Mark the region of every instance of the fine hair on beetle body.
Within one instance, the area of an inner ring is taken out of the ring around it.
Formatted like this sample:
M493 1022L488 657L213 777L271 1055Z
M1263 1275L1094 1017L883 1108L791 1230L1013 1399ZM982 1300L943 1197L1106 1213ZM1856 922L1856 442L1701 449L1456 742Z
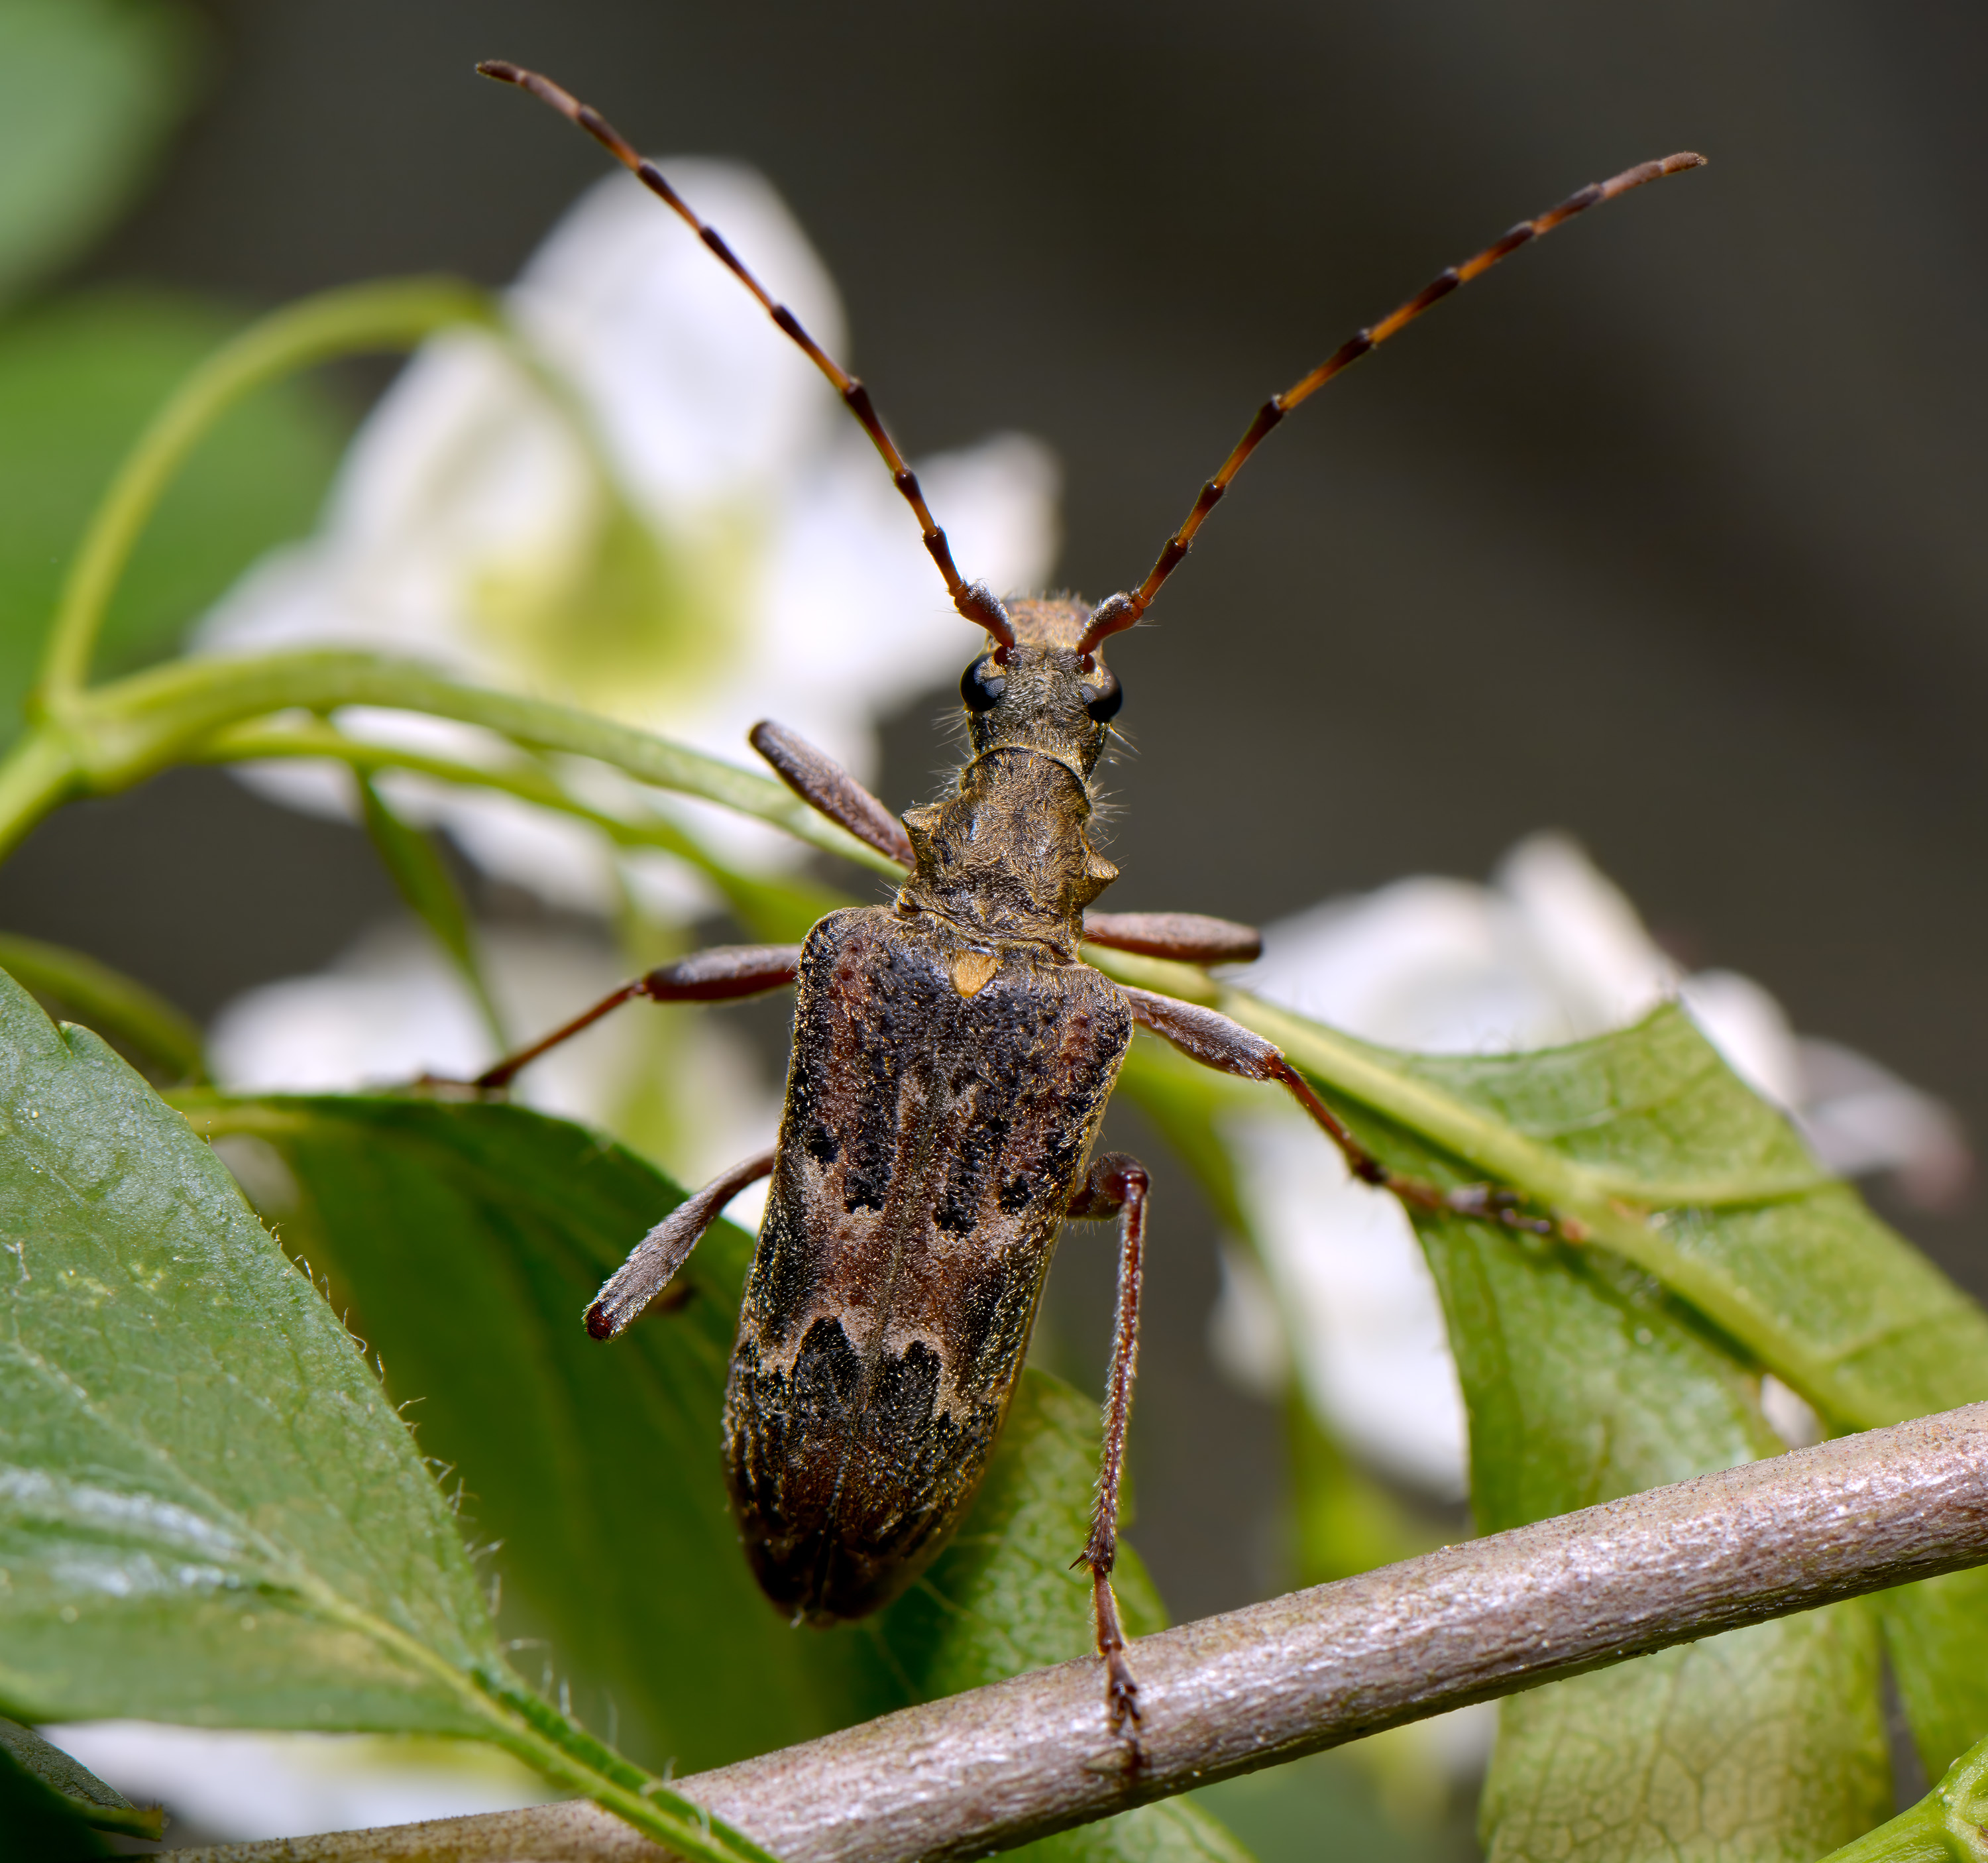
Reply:
M1136 1771L1143 1709L1111 1584L1137 1347L1148 1177L1136 1158L1093 1149L1121 1060L1138 1026L1211 1069L1282 1088L1303 1107L1357 1176L1414 1208L1552 1233L1557 1220L1489 1184L1448 1189L1386 1171L1271 1043L1209 1007L1120 983L1084 959L1085 944L1204 966L1252 959L1260 942L1250 928L1190 913L1108 914L1089 910L1117 874L1094 846L1097 770L1125 699L1105 643L1138 624L1254 448L1300 402L1466 281L1588 207L1702 161L1689 153L1645 163L1578 192L1452 269L1262 407L1140 584L1091 605L1074 597L1005 599L961 573L918 482L860 383L822 350L726 242L600 114L538 74L495 61L479 70L529 92L586 130L686 224L832 384L882 457L958 614L986 637L959 682L966 755L947 793L898 817L820 751L771 720L749 733L751 745L803 800L905 870L891 903L831 911L800 945L717 947L648 972L466 1085L498 1092L536 1057L627 1001L720 1003L794 987L793 1041L778 1142L691 1195L642 1239L584 1315L594 1338L611 1340L663 1293L704 1232L742 1188L771 1178L730 1362L722 1451L746 1552L769 1599L798 1621L860 1618L896 1597L945 1543L976 1492L1015 1390L1060 1228L1067 1219L1115 1221L1119 1244L1117 1303L1091 1531L1074 1560L1091 1575L1104 1716Z

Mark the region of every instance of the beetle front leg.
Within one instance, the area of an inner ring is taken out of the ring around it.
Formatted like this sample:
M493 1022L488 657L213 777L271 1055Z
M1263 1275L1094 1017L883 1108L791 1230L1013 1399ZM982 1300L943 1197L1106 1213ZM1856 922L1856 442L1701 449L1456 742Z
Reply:
M587 1332L597 1341L611 1338L625 1329L664 1290L713 1221L741 1191L772 1172L778 1155L776 1147L746 1160L688 1196L639 1243L621 1267L605 1283L584 1315Z
M1489 1185L1470 1185L1446 1191L1435 1184L1390 1172L1358 1141L1275 1045L1232 1019L1201 1006L1122 985L1119 989L1135 1019L1202 1065L1241 1077L1276 1084L1286 1088L1341 1151L1351 1174L1364 1182L1388 1191L1405 1203L1425 1212L1499 1222L1506 1226L1542 1234L1554 1234L1558 1226L1551 1219L1528 1215L1512 1194Z
M789 728L770 720L762 720L748 733L748 741L803 800L858 838L908 869L915 864L908 834L889 809L833 759Z
M1125 1640L1110 1577L1115 1562L1117 1523L1137 1353L1144 1218L1150 1180L1144 1167L1128 1155L1110 1152L1094 1160L1067 1212L1073 1219L1119 1219L1121 1246L1113 1352L1104 1408L1100 1467L1089 1541L1075 1563L1087 1567L1092 1575L1097 1652L1107 1666L1108 1710L1114 1732L1140 1719L1135 1682L1124 1658Z

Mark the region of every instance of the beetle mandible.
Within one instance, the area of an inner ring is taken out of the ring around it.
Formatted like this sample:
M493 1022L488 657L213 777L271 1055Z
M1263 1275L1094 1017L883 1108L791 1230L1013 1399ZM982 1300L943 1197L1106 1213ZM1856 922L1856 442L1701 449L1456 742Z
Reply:
M1087 840L1096 771L1124 695L1103 644L1138 623L1251 452L1293 407L1451 292L1578 212L1649 181L1702 164L1691 152L1645 163L1582 190L1452 269L1261 407L1141 584L1092 607L1072 598L1003 600L960 573L917 482L858 381L825 353L725 242L600 114L539 74L496 60L478 71L527 90L584 129L687 223L834 387L884 460L959 614L989 639L960 681L972 751L951 794L898 818L825 755L773 722L756 725L750 742L803 800L908 870L893 904L833 911L798 945L714 948L651 972L472 1083L495 1091L538 1056L627 1000L718 1003L797 985L790 1067L777 1145L690 1195L638 1245L586 1313L590 1334L610 1339L663 1291L705 1229L743 1187L772 1176L732 1358L723 1425L728 1483L749 1557L766 1595L801 1621L860 1618L894 1598L942 1547L976 1491L1014 1390L1061 1223L1115 1218L1121 1234L1117 1302L1093 1526L1077 1561L1090 1571L1108 1719L1115 1731L1141 1716L1110 1577L1136 1354L1148 1175L1134 1158L1091 1150L1134 1026L1141 1024L1208 1067L1283 1087L1306 1110L1357 1176L1415 1205L1546 1231L1555 1225L1488 1185L1445 1190L1384 1170L1272 1043L1213 1009L1117 983L1082 960L1084 942L1205 965L1253 959L1259 942L1248 928L1194 915L1087 913L1117 872Z

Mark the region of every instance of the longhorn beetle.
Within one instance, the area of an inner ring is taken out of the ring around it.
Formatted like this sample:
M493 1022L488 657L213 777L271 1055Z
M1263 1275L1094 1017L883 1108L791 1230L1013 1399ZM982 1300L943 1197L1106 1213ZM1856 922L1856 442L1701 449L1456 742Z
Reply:
M1086 913L1117 871L1087 843L1094 774L1124 695L1102 646L1138 622L1253 449L1293 407L1461 285L1588 207L1703 161L1689 152L1646 163L1582 190L1453 268L1261 407L1139 587L1091 607L1071 598L1003 600L955 568L945 536L862 384L829 357L662 176L597 113L539 74L494 60L478 69L529 92L587 131L684 221L832 384L883 458L960 614L988 637L959 683L972 752L951 794L898 818L823 753L770 721L750 732L751 744L806 802L908 870L892 905L832 911L798 945L714 948L650 972L476 1079L476 1088L499 1090L529 1062L626 1001L727 1002L797 984L793 1050L778 1143L691 1195L643 1239L586 1312L590 1334L611 1339L662 1293L710 1222L746 1185L772 1176L732 1358L723 1423L728 1483L749 1560L767 1596L797 1618L819 1623L864 1616L896 1596L942 1547L976 1491L1015 1388L1060 1227L1066 1219L1117 1219L1120 1238L1117 1303L1095 1506L1086 1547L1111 1727L1140 1716L1110 1577L1136 1351L1148 1174L1131 1156L1090 1151L1134 1025L1144 1025L1205 1066L1288 1090L1361 1178L1412 1205L1544 1231L1554 1226L1486 1185L1444 1190L1386 1171L1271 1043L1214 1010L1116 982L1081 959L1083 942L1206 965L1254 958L1259 941L1249 928L1195 915Z

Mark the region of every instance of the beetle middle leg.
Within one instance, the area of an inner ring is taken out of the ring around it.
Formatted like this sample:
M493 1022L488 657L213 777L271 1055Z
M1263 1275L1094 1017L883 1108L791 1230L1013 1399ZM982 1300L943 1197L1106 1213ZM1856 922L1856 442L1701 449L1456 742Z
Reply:
M1106 1665L1110 1718L1114 1731L1139 1719L1137 1685L1124 1658L1125 1639L1110 1577L1115 1562L1117 1515L1136 1361L1145 1209L1150 1183L1145 1169L1136 1160L1122 1153L1107 1153L1095 1159L1073 1199L1067 1214L1074 1219L1119 1219L1121 1247L1113 1351L1104 1407L1102 1456L1089 1540L1075 1563L1086 1566L1092 1575L1097 1652Z
M1216 1010L1121 984L1119 989L1135 1019L1199 1063L1223 1073L1283 1086L1339 1149L1353 1175L1423 1211L1498 1222L1507 1226L1543 1234L1554 1233L1558 1226L1550 1219L1528 1214L1511 1194L1489 1185L1469 1185L1445 1191L1437 1185L1388 1172L1327 1107L1276 1046Z
M467 1083L446 1082L429 1076L424 1084L462 1084L485 1092L506 1088L522 1069L628 1002L640 999L657 1003L721 1003L741 1000L793 984L798 975L800 945L715 946L658 968L630 982L531 1045L506 1057Z

